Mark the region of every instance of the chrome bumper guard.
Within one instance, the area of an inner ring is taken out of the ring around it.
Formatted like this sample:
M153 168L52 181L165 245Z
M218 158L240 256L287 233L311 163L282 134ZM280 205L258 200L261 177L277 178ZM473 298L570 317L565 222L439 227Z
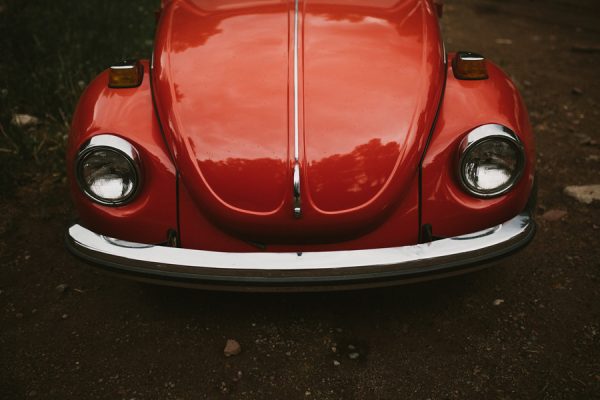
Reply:
M141 280L181 286L219 287L223 289L246 290L286 288L328 288L332 286L384 286L408 280L424 280L440 276L447 276L480 268L482 264L507 256L522 248L531 241L535 233L535 224L529 212L525 212L502 224L474 233L411 246L345 251L292 253L230 253L196 250L149 245L120 241L97 234L77 224L69 227L66 239L68 249L80 258L115 272L124 273Z

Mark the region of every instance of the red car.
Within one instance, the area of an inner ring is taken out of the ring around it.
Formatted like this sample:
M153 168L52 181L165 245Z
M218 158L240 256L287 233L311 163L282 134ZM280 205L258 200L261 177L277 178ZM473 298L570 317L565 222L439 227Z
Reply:
M536 228L530 210L534 200L534 140L525 106L514 84L498 67L475 53L446 54L439 28L440 4L432 0L162 0L152 59L122 62L99 75L84 92L74 116L67 155L72 195L81 221L68 229L67 246L75 255L91 263L142 280L167 284L237 290L312 290L385 285L464 273L515 252L531 241Z

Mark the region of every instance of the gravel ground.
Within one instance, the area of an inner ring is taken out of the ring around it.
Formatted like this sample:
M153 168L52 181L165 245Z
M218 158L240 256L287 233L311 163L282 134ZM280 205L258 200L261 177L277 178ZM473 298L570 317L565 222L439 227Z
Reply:
M448 50L466 49L481 52L502 66L517 82L528 105L538 141L540 193L538 210L539 232L532 245L514 257L493 268L463 277L389 289L339 293L266 295L218 293L157 287L123 280L97 272L72 258L63 247L63 231L74 216L61 178L34 171L22 179L30 184L21 187L12 199L0 201L0 398L102 399L600 399L600 219L600 202L585 205L563 193L566 186L600 184L600 124L599 120L600 6L596 0L479 0L448 1L443 22ZM229 338L228 349L240 354L225 357L223 351Z

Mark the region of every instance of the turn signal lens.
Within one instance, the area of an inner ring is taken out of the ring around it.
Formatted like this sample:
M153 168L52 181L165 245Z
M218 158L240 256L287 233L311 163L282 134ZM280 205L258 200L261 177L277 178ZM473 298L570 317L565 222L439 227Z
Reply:
M489 77L486 64L486 59L482 56L478 54L469 52L458 52L453 61L453 71L456 78L462 80L483 80Z
M125 61L120 64L111 66L109 73L109 87L114 88L131 88L139 86L142 83L144 72L142 64L137 60L133 61Z

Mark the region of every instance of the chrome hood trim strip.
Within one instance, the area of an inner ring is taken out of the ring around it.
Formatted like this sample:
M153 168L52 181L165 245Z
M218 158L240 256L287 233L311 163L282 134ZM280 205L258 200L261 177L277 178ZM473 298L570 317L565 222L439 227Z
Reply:
M294 94L294 164L293 179L294 201L294 206L293 210L295 219L301 218L302 214L301 203L300 171L299 152L299 37L299 0L295 0L294 9L294 38L293 42L294 64L293 68Z
M295 0L294 19L294 69L294 158L297 163L299 160L299 58L299 42L298 38L299 30L299 0Z
M294 214L295 218L301 218L302 214L301 205L301 189L300 170L300 166L297 161L294 166L293 177L294 202Z

